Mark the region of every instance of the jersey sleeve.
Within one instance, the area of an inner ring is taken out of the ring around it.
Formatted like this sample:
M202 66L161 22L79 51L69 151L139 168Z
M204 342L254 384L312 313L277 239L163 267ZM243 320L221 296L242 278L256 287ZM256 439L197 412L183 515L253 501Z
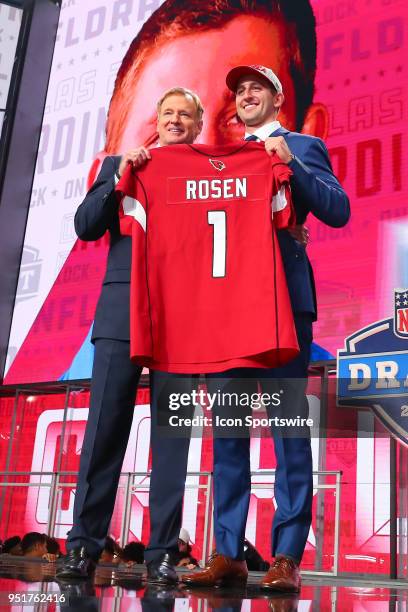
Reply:
M130 304L130 356L137 363L143 364L152 357L153 348L152 343L149 295L147 283L146 235L147 221L147 198L144 185L141 179L130 165L125 171L117 185L115 190L119 199L119 212L120 230L123 235L128 235L132 237Z
M271 201L273 223L276 229L284 229L295 225L296 219L295 212L292 200L290 185L289 180L292 173L287 164L283 163L276 154L272 158L272 203Z
M146 232L146 200L144 188L137 174L129 164L116 186L115 191L119 200L119 217L121 234L131 236L134 230L135 224L140 225L143 231Z

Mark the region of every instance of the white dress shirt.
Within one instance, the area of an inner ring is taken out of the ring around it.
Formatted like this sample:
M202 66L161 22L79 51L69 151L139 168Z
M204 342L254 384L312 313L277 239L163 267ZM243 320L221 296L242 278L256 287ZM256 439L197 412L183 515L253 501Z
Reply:
M245 134L245 139L252 135L257 137L259 140L263 142L275 131L282 126L279 121L276 120L265 124L259 128L258 128L251 134L247 132Z

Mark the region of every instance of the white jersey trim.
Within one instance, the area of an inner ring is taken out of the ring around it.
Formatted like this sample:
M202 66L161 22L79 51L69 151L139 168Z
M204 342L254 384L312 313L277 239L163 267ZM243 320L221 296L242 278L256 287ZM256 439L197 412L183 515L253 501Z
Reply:
M278 212L282 210L286 207L288 203L286 197L285 190L285 186L282 186L279 190L277 194L273 196L272 201L272 210L274 213Z
M122 201L123 210L125 215L132 216L140 225L146 233L146 212L144 208L140 202L134 198L126 195Z

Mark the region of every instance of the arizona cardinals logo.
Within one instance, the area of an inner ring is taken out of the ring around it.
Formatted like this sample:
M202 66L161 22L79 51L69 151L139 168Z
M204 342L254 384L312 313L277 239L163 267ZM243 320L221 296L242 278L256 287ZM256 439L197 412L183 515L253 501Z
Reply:
M226 166L223 161L213 159L209 159L209 161L213 167L219 171L221 171L226 168Z

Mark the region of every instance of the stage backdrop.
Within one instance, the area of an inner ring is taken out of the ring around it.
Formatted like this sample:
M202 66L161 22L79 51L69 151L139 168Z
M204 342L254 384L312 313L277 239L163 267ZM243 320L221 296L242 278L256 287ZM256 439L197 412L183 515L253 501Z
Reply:
M26 476L11 476L8 480L20 486L0 486L0 539L32 531L46 532L51 499L51 476L43 473L56 471L69 472L78 470L89 404L89 392L77 389L68 394L41 395L20 394L17 403L13 398L0 400L0 470L33 473ZM341 471L339 571L388 575L390 568L390 496L389 465L390 441L378 434L379 427L372 413L350 409L338 409L335 405L335 378L329 381L327 429L337 428L340 419L347 430L361 432L352 438L312 438L313 466L317 472L319 456L323 458L326 470ZM254 472L246 535L266 559L270 559L270 528L276 507L271 477L261 472L275 467L272 438L268 435L251 439L251 467ZM318 478L314 477L313 519L302 564L304 569L332 571L334 550L334 527L336 496L333 488L317 490ZM139 389L132 428L122 472L140 472L136 479L136 485L147 485L146 472L150 469L149 450L150 416L148 389ZM199 484L205 486L207 478L192 475L187 478L182 525L189 531L194 546L193 555L202 559L204 542L206 498L204 489L198 489ZM61 478L64 485L57 496L55 534L63 543L71 526L76 487L74 475ZM130 541L137 539L146 543L149 535L148 500L147 489L138 487L131 496L130 526L126 538ZM188 472L212 472L212 443L210 431L204 431L203 435L191 438ZM120 484L109 532L119 540L125 505L125 476ZM311 416L318 425L321 412L321 378L309 378L308 397ZM334 476L321 478L320 485L334 484Z
M408 286L407 246L408 230L408 208L406 200L406 173L402 171L406 153L406 94L407 72L403 59L406 52L408 4L403 0L358 0L352 1L312 0L317 32L317 65L313 106L304 97L306 86L294 90L293 70L289 66L292 52L282 17L267 19L262 12L251 16L240 14L220 29L208 29L204 24L192 30L186 17L186 32L174 40L148 43L127 66L137 68L124 87L119 106L127 112L119 118L118 104L111 112L110 123L113 135L105 145L107 115L117 72L131 43L143 26L152 29L156 10L170 5L156 0L90 0L85 3L67 1L63 3L40 144L8 352L6 383L58 379L69 367L88 335L104 271L107 238L91 244L76 240L73 223L74 214L107 153L119 153L155 138L155 103L165 88L181 84L199 92L206 110L201 142L223 142L241 137L242 131L236 120L233 102L224 85L226 70L239 63L261 63L271 66L282 79L287 99L280 117L283 124L293 130L303 102L310 107L304 119L298 120L298 129L326 138L335 171L351 197L352 221L344 229L332 229L309 217L311 239L308 251L316 276L320 320L315 325L315 341L333 354L348 333L389 314L392 307L392 288ZM307 42L313 33L304 24L300 63L309 63ZM306 71L306 81L310 84L314 77ZM299 2L300 21L305 13Z

